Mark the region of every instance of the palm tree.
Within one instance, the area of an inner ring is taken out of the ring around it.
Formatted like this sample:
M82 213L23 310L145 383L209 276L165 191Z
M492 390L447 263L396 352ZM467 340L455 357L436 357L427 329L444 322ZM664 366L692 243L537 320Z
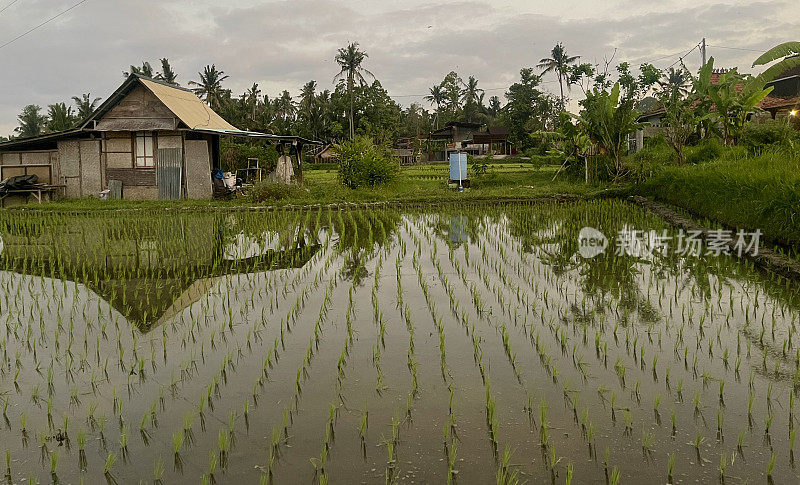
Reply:
M53 132L65 131L74 127L76 119L72 107L68 107L64 102L59 103L48 105L48 117L49 119L46 126L48 131Z
M489 100L489 112L492 117L497 117L501 109L501 104L498 96L492 96Z
M167 83L177 85L177 74L173 71L169 62L167 58L160 59L162 67L161 72L156 76Z
M41 114L41 107L36 105L26 105L18 117L19 124L21 125L13 130L21 137L33 137L41 135L45 130L47 121L47 117Z
M102 99L98 97L92 99L90 93L85 93L80 96L82 97L74 96L72 98L77 109L77 117L79 121L84 121L94 112L98 104Z
M689 92L689 83L690 77L684 68L677 69L670 67L668 71L665 73L663 78L658 81L659 86L672 97L679 96L686 96Z
M465 103L469 102L473 102L477 104L480 104L484 90L477 87L478 83L477 79L473 76L470 76L465 84L465 88L463 92L463 96Z
M282 120L286 121L291 118L296 114L297 110L296 106L289 91L288 90L284 90L279 98L275 99L276 109L276 116L280 117Z
M356 80L362 85L366 83L364 76L366 74L374 79L375 76L361 65L368 56L365 52L361 51L358 43L351 43L345 48L340 48L335 58L335 60L341 69L334 79L346 79L349 99L349 132L351 140L354 136L354 86Z
M316 138L317 133L318 115L318 100L316 94L316 90L317 84L315 80L310 80L302 87L300 96L299 109L301 116L305 122L307 130Z
M136 74L152 78L154 77L154 72L152 67L148 61L144 61L141 67L131 65L129 71L123 71L123 77L127 77L131 74Z
M439 115L442 103L444 103L445 99L445 94L441 85L435 85L429 89L430 94L424 97L425 101L427 101L432 105L436 105L435 126L436 130L439 128L438 123L439 119Z
M251 107L251 120L255 121L257 114L257 110L259 103L259 97L261 93L257 83L254 83L251 88L248 89L246 93L246 100L250 103Z
M200 81L190 81L188 85L197 86L193 91L214 109L219 109L223 95L222 81L226 80L229 76L225 75L224 71L218 70L213 64L206 66L202 72L198 72Z
M562 43L558 42L551 51L551 57L541 59L537 67L543 70L542 73L543 75L554 71L557 75L560 88L561 110L565 109L564 82L567 79L566 72L568 66L578 60L581 56L569 56L564 48Z

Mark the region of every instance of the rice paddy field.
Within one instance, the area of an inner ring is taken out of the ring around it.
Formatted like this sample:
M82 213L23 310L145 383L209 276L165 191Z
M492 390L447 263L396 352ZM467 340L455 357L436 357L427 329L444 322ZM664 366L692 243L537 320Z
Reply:
M581 483L796 482L794 394L800 381L800 339L795 336L800 302L797 283L761 271L734 256L680 255L671 250L638 257L614 254L614 237L622 228L674 231L650 213L620 200L560 204L470 205L408 210L343 210L317 208L301 211L71 215L0 214L0 467L7 483L134 483ZM588 225L612 237L608 251L589 260L578 254L578 232Z

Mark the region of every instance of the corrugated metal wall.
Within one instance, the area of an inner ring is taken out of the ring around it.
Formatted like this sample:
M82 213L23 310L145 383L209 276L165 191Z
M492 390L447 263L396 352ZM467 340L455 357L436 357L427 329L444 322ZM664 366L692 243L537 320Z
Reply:
M182 150L179 148L165 148L163 149L158 149L156 172L159 199L181 199L182 170Z

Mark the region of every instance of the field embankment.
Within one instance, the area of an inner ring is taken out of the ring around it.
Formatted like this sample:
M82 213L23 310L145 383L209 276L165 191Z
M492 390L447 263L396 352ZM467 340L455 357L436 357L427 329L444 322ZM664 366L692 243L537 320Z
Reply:
M698 216L716 221L733 228L749 230L760 229L766 238L777 243L793 246L800 245L800 156L781 150L767 153L751 158L723 159L703 164L678 167L666 167L634 189L635 193L683 208Z

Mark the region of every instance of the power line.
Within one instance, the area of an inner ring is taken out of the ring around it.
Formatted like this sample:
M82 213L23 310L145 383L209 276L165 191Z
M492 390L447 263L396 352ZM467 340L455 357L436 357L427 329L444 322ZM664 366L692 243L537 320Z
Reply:
M761 50L744 48L736 47L732 47L717 45L709 45L709 47L713 47L723 49L734 50L751 52L762 53L764 52Z
M1 13L12 6L20 0L13 0L13 1L1 9L0 8L0 13Z
M14 42L38 29L43 26L53 21L77 7L89 0L81 0L65 10L42 22L34 27L10 40L0 45L0 49L4 48Z

